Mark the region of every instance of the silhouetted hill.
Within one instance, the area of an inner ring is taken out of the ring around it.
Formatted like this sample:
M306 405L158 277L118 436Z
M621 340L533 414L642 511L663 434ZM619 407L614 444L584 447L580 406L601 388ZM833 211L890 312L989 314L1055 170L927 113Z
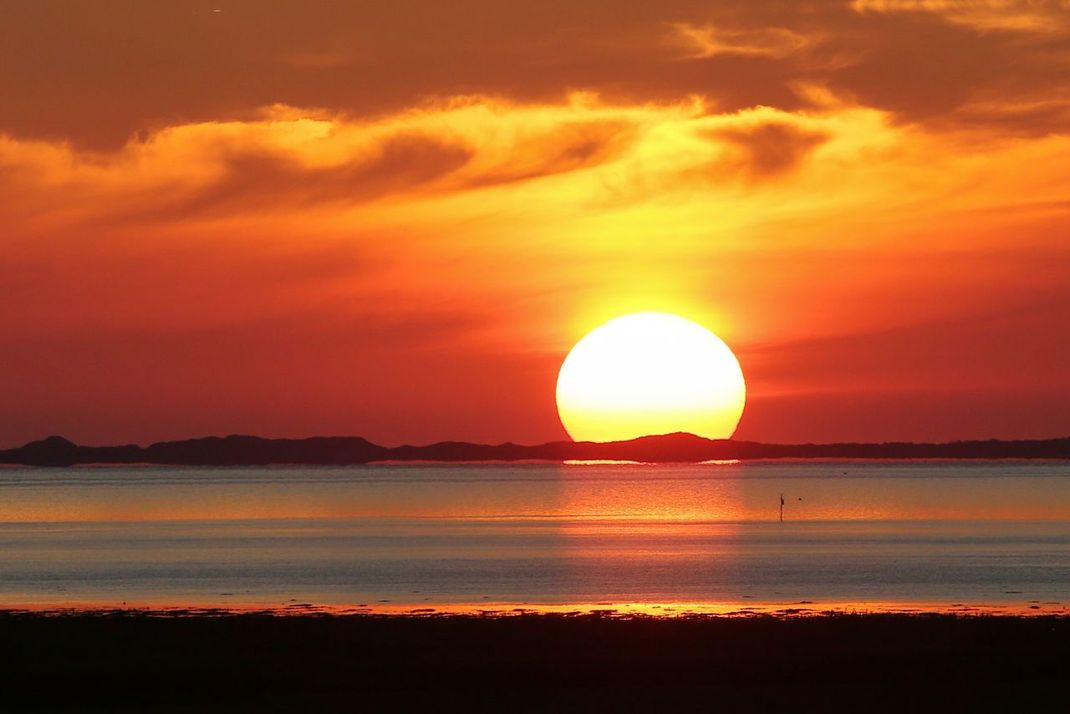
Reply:
M1020 441L964 441L945 443L850 443L781 445L729 440L710 440L685 433L643 437L628 441L603 443L562 441L528 446L513 444L486 445L461 442L442 442L424 446L383 447L358 437L318 437L302 439L272 439L237 435L155 443L146 447L135 445L84 447L56 435L15 448L0 451L0 463L45 466L67 466L92 463L237 466L242 465L297 464L324 465L359 464L377 461L422 461L447 462L498 461L630 460L648 462L696 462L725 459L825 458L880 459L1070 459L1070 438Z

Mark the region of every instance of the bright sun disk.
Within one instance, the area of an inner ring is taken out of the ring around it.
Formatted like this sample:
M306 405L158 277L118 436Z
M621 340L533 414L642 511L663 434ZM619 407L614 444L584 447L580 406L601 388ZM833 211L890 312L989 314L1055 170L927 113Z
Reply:
M591 331L574 346L561 366L555 394L561 421L570 436L577 441L618 441L649 435L685 432L713 439L732 437L742 415L746 397L745 381L738 360L726 344L709 330L689 320L667 313L645 312L618 317Z

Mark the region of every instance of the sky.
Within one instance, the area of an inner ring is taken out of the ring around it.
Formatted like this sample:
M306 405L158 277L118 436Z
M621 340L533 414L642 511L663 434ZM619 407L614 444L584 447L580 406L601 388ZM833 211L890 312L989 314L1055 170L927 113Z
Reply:
M1070 0L949 0L494 2L487 0L370 2L30 0L5 4L0 44L0 446L59 433L82 443L138 443L211 434L358 435L389 445L449 440L533 443L566 438L553 402L557 372L570 347L589 330L618 315L644 310L674 312L711 328L735 350L747 378L748 403L736 438L777 442L1039 438L1070 435Z

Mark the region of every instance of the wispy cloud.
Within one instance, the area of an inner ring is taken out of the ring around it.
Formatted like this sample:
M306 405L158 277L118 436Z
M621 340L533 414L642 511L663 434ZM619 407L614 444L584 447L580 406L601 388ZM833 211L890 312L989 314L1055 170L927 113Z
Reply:
M1065 0L853 0L851 6L859 13L872 12L886 13L899 12L922 12L935 14L951 22L969 26L982 31L1010 31L1047 33L1064 31L1070 27L1070 3Z
M685 23L674 23L672 27L671 43L680 49L681 56L686 59L708 58L720 55L734 55L778 58L784 58L816 44L817 38L782 27L764 27L743 29L710 25L696 25Z

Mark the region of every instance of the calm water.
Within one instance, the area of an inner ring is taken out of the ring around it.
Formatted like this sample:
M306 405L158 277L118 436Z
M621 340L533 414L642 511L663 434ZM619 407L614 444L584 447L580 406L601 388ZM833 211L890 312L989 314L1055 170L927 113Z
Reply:
M765 462L723 465L384 465L338 468L105 468L0 470L0 606L81 605L168 605L285 607L296 602L387 609L482 605L633 603L768 605L991 604L1056 611L1070 605L1070 463L960 463ZM779 494L785 497L785 523L778 523Z

